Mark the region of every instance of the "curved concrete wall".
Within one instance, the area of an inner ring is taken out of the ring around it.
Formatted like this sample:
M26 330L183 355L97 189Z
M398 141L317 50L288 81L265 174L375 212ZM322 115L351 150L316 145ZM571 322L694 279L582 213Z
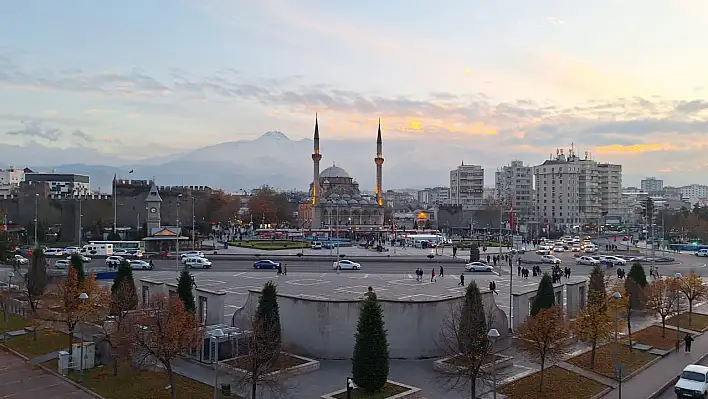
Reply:
M351 359L355 341L354 337L359 316L360 300L342 301L334 301L304 298L297 296L278 294L278 301L280 312L283 342L286 350L305 356L324 359ZM445 355L440 349L440 341L443 321L455 306L459 306L461 298L457 298L434 301L411 301L379 300L383 310L385 326L388 332L388 338L391 358L411 359L438 357ZM495 305L492 292L482 293L487 315L492 314L492 327L497 329L502 336L500 346L508 341L508 324L507 315ZM250 317L258 303L260 291L250 291L245 306L236 311L232 319L233 326L250 329Z

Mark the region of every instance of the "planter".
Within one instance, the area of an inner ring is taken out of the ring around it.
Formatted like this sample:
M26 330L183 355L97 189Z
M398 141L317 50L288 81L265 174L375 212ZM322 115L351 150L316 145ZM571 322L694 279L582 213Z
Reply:
M440 359L433 362L433 367L435 371L446 373L455 373L460 371L461 367L454 364L454 359L460 355L455 356L451 356ZM493 365L498 370L512 366L513 362L513 357L504 355L496 354L494 364L490 362L485 363L480 367L480 371L487 373L492 371Z
M406 385L395 381L387 380L387 384L396 386L402 388L403 392L388 397L385 399L402 399L406 398L411 399L422 399L421 389L411 386ZM322 399L341 399L347 396L346 395L347 389L343 389L337 391L326 394L320 397Z
M284 352L281 352L281 356L285 357L291 364L294 363L294 365L279 369L267 374L268 377L278 377L285 376L289 377L307 373L318 370L320 366L320 362L312 359ZM245 356L240 356L238 357L224 360L220 363L224 370L237 377L242 377L250 372L233 364L237 364L239 359L245 358Z

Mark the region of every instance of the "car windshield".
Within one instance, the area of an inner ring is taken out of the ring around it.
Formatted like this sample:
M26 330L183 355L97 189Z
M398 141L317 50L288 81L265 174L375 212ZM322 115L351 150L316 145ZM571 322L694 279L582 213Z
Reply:
M683 371L680 377L680 378L688 380L701 382L705 382L705 375L697 372L689 371Z

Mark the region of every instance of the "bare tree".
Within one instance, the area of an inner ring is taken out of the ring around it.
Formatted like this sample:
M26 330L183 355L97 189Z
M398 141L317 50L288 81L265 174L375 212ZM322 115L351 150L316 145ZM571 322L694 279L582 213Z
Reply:
M112 315L102 324L103 332L103 341L107 344L110 349L110 354L112 359L114 376L118 375L119 358L123 357L130 357L130 350L132 346L132 340L131 336L132 328L131 322L136 321L131 319L129 312L134 309L135 304L133 297L135 290L132 281L125 280L118 283L118 286L112 291L110 307Z
M660 316L662 324L662 337L665 337L665 333L666 319L676 311L676 301L678 293L678 285L676 279L663 278L655 280L648 284L646 288L646 307Z
M39 312L40 302L44 296L48 283L46 268L46 263L44 253L42 248L36 248L33 252L28 270L24 277L25 286L23 292L24 297L26 298L31 311L30 318L33 328L33 339L37 341L37 330L40 328L42 319Z
M708 295L708 286L703 281L693 270L689 276L683 277L679 281L679 287L681 291L685 296L688 303L688 325L690 328L692 321L693 306L696 301L704 300Z

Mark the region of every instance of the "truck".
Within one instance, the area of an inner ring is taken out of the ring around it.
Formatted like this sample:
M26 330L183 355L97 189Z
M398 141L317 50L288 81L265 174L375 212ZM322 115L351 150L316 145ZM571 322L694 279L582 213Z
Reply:
M90 243L82 247L80 252L82 255L91 257L94 256L107 256L105 257L112 256L114 253L113 248L113 244L101 243Z

